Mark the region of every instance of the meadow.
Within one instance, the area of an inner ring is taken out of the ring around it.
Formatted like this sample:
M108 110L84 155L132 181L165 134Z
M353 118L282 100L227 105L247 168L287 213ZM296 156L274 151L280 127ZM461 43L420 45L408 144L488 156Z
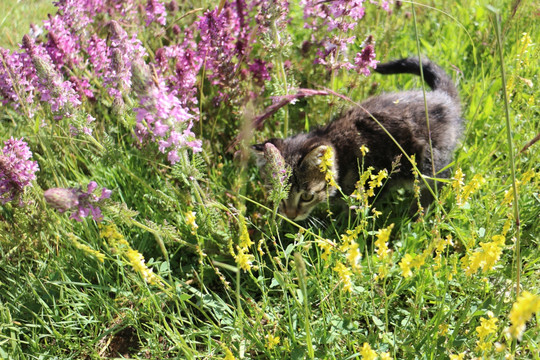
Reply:
M0 0L0 345L0 359L540 359L540 201L539 8L533 1L507 0L404 1L230 0L211 1L103 0L22 1ZM340 211L331 204L321 205L307 221L295 223L276 211L287 190L279 179L266 185L249 147L271 137L284 137L321 126L372 94L425 87L420 77L409 75L382 76L373 72L377 61L424 55L446 69L459 90L466 127L450 168L453 177L436 181L434 204L411 216L409 206L416 201L425 178L417 172L414 189L392 189L387 197L377 198L386 180L363 168L357 194L344 197L349 211Z

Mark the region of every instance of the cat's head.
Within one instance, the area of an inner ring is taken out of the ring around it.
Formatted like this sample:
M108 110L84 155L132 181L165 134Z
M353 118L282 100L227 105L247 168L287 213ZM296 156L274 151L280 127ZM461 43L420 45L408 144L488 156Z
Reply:
M323 142L318 139L309 138L306 134L301 134L294 137L283 139L271 139L261 144L257 144L252 147L257 157L257 163L263 172L263 177L268 178L269 174L264 171L266 160L264 156L264 148L266 143L271 143L278 149L285 161L290 167L292 171L289 179L290 189L287 198L281 201L279 208L280 213L295 221L300 221L306 219L315 206L322 202L326 202L329 196L331 196L335 193L336 189L328 185L325 178L325 174L321 170L320 165L326 152L329 148L333 149L329 143ZM334 175L337 182L337 166L335 156L335 151L331 151L330 163L333 164L330 170Z

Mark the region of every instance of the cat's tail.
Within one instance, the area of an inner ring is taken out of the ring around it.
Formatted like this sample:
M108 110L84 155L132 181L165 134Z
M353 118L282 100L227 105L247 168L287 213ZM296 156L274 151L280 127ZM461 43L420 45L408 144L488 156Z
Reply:
M459 98L457 90L453 82L443 69L429 60L423 59L422 62L422 71L425 82L434 90L439 90L446 93L457 103L459 103ZM375 71L381 74L396 74L405 73L414 74L420 76L420 63L418 58L405 58L377 65Z

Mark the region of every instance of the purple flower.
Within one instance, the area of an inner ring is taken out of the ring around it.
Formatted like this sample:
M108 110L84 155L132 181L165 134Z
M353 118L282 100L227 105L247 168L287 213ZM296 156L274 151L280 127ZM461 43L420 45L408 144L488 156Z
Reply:
M146 22L146 26L150 25L152 22L156 21L160 24L164 26L166 25L166 12L165 5L161 2L157 0L148 0L146 7L146 14L147 18Z
M44 197L47 203L56 209L61 213L74 208L74 212L69 216L79 222L85 217L91 215L95 221L101 221L103 217L100 209L98 205L110 197L112 191L102 187L101 193L99 196L94 194L94 192L97 188L97 182L91 181L88 185L86 193L80 189L70 188L53 188L49 189L44 192Z
M379 61L374 59L376 56L373 43L373 38L370 34L364 43L365 45L362 51L356 55L355 59L354 59L356 71L360 72L366 76L370 75L369 67L375 69Z
M19 139L15 139L12 137L4 142L4 147L0 154L0 201L3 205L21 194L26 186L31 186L31 181L35 179L35 172L40 169L36 161L31 161L32 154L29 149L27 143L23 141L23 138Z
M73 84L69 81L64 81L63 77L55 69L50 57L46 53L44 48L35 45L33 40L27 35L23 36L23 47L31 59L37 74L38 82L38 88L41 96L41 100L49 103L53 112L57 112L61 111L65 116L71 116L75 107L81 104L78 95L73 89Z
M182 148L189 147L196 152L201 150L201 142L197 140L191 130L193 123L193 117L177 96L176 91L168 88L164 80L155 74L151 82L149 66L142 62L133 63L132 70L134 78L134 89L138 96L141 106L134 109L136 113L136 123L135 133L140 143L150 140L158 143L159 151L167 153L169 161L174 164L179 160L178 151Z
M270 80L271 78L268 72L267 65L263 60L259 59L255 59L253 63L249 66L249 69L257 83L261 85L266 81Z
M10 104L15 109L22 109L29 118L32 118L34 114L34 97L38 83L38 79L30 57L25 53L20 53L16 52L10 53L8 50L0 48L0 99L3 105Z

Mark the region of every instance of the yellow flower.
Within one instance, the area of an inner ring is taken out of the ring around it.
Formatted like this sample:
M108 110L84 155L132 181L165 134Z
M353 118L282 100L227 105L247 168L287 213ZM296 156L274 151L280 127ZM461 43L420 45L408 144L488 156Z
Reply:
M352 242L348 248L347 247L346 258L348 262L354 271L359 272L360 270L360 264L361 254L359 250L359 246L357 242Z
M96 259L102 263L104 262L105 256L104 254L99 251L93 249L87 245L80 243L72 233L69 237L70 239L77 248L96 258Z
M333 247L330 241L319 241L318 244L319 246L323 251L322 255L321 253L321 257L323 260L327 260L331 254L332 252Z
M364 343L362 348L360 351L360 355L361 355L363 360L373 360L377 358L377 354L371 347L368 343Z
M190 211L189 211L185 213L186 221L186 223L190 226L192 230L192 234L195 234L196 230L198 227L198 226L195 221L196 221L196 212Z
M239 226L240 230L239 243L240 248L247 248L254 244L253 243L250 238L248 230L246 225L246 221L243 215L239 214Z
M513 305L509 315L509 318L511 322L511 326L508 330L509 334L514 338L521 339L522 336L525 329L525 323L531 318L533 314L540 311L540 296L531 293L527 291L523 291L522 293Z
M388 245L387 247L389 237L394 226L394 224L392 224L387 227L388 228L380 229L377 234L377 239L375 242L375 246L377 247L376 252L377 253L379 258L382 259L386 258L388 255Z
M334 269L338 274L342 283L343 283L343 288L345 291L352 292L352 286L351 277L352 273L346 266L341 263L337 263Z
M466 274L470 276L477 272L480 268L485 273L492 269L501 256L504 246L505 238L501 235L494 235L492 238L493 242L484 242L480 243L481 249L477 249L473 254L465 256L462 261L466 270Z
M478 336L481 340L484 339L497 330L497 326L496 324L498 320L496 317L491 317L490 315L489 319L484 318L480 318L480 326L476 327L476 330L478 334Z
M465 356L465 352L463 352L457 355L453 354L450 355L450 360L464 360Z
M267 344L267 348L268 350L272 350L274 348L280 343L280 337L275 336L272 334L268 334L267 336L266 334Z
M136 250L129 248L125 254L130 264L136 272L139 272L143 277L145 281L151 284L159 284L159 281L157 277L153 272L153 271L146 266L144 256Z
M369 152L369 148L367 146L363 145L360 148L360 150L362 154L362 156L364 156Z
M464 174L461 169L462 168L457 168L455 173L453 183L452 181L452 186L456 193L456 194L460 194L462 186L464 185Z
M235 360L235 358L231 351L232 350L230 350L226 347L224 347L225 354L225 358L224 356L223 360Z
M402 259L402 260L399 264L400 267L402 271L402 276L405 278L412 276L412 272L411 268L413 260L413 258L410 254L406 254Z
M463 188L462 192L457 194L457 196L458 202L457 200L458 205L461 205L468 200L473 193L480 189L481 185L485 182L485 179L479 174L475 174L469 183L465 186Z
M439 332L437 333L441 336L446 336L444 335L448 334L449 326L448 324L441 324L438 326Z
M321 163L319 165L319 170L325 174L325 179L328 184L338 189L341 187L336 183L333 171L334 167L333 159L334 155L333 149L331 147L327 147L321 159Z
M238 252L235 257L238 266L245 271L249 271L250 270L252 266L252 262L254 261L254 256L248 253L247 254L248 250L247 248L243 248L237 247L238 251Z

